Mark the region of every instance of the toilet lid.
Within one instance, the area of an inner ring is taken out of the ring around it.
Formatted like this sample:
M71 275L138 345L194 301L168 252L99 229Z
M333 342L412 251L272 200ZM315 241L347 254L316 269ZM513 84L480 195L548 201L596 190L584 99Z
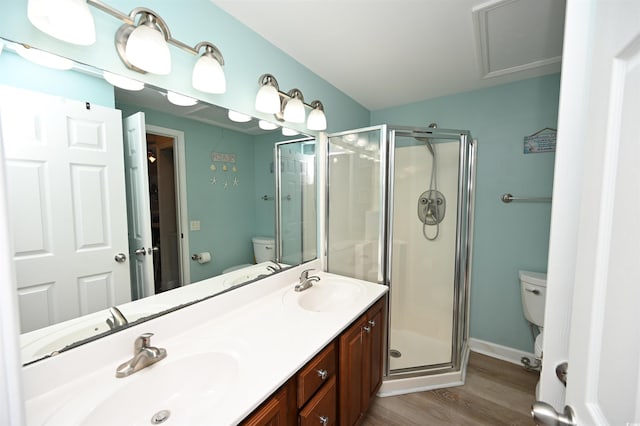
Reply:
M544 337L543 336L543 332L542 332L536 337L534 345L535 351L535 355L538 359L542 356L543 342Z

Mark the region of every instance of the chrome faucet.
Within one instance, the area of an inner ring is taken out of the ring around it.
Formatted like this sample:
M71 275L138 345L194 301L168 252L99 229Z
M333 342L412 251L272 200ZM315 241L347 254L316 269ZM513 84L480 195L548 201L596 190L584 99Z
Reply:
M111 330L121 327L128 324L127 320L120 310L114 306L108 309L111 316L112 317L105 320Z
M153 333L145 333L136 338L134 345L134 357L130 360L117 367L116 374L116 378L123 378L135 373L163 359L167 356L167 351L163 348L157 348L149 345Z
M312 269L303 270L300 276L299 282L294 288L295 292L300 292L305 290L313 286L313 282L320 281L320 277L314 275L309 277L309 272L314 270Z
M269 265L265 268L273 273L274 273L277 271L278 271L282 270L282 266L278 263L270 260L269 262L273 263L273 265Z

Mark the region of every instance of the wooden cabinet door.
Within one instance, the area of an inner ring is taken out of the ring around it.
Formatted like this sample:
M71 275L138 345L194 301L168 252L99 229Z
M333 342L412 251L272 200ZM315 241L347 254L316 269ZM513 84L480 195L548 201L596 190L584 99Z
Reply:
M356 424L359 420L363 413L363 363L365 356L364 326L366 325L366 316L362 316L348 329L340 336L339 355L339 403L338 407L339 413L340 425L345 426L350 426Z
M291 383L284 386L249 417L241 423L244 426L291 426L292 413L290 400L291 388Z

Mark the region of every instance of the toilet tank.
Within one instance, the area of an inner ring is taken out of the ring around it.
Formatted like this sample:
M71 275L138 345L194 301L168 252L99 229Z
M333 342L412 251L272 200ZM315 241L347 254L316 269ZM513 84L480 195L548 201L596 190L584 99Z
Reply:
M253 237L252 239L254 251L254 255L257 263L275 260L275 242L274 238L266 237Z
M519 271L522 304L525 318L530 322L542 328L544 321L545 306L546 296L546 284L547 280L546 273L542 273L529 271Z

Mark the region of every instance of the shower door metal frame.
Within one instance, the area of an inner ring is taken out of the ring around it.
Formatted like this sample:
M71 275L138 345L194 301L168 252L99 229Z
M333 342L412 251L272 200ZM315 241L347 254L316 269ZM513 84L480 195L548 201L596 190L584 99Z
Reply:
M422 128L398 126L389 126L387 140L387 164L385 188L387 204L385 208L386 214L385 235L386 258L384 283L390 287L387 315L386 351L384 377L406 378L459 371L462 362L464 346L468 340L468 326L472 238L473 233L475 158L476 147L469 131L433 128ZM393 242L393 204L395 183L394 179L396 136L409 137L427 137L435 139L445 139L459 142L458 180L455 263L454 280L454 296L451 353L451 362L413 367L401 369L392 373L390 367L391 301L393 294L392 270ZM462 226L466 228L466 241L462 241ZM462 223L462 218L466 218L466 222ZM468 192L463 191L467 186Z

